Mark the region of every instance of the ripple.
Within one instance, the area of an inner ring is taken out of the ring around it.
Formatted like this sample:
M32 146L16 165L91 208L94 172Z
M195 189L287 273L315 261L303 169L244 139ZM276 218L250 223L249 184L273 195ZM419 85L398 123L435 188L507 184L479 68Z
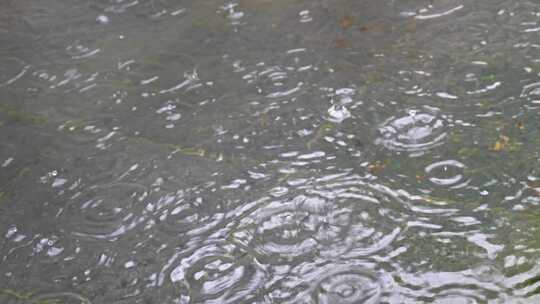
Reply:
M295 94L299 92L303 84L302 82L290 85L289 87L285 87L286 83L289 82L290 77L290 72L283 68L279 66L271 66L255 74L258 78L262 80L261 84L256 89L261 93L266 93L266 97L271 99L280 98L284 98Z
M81 59L91 57L99 53L101 49L93 49L82 44L78 42L76 42L73 44L68 46L66 49L67 54L73 59Z
M347 119L351 117L351 113L349 111L345 106L341 105L332 105L328 110L328 115L327 119L332 122L339 123L340 123Z
M0 303L45 302L88 303L78 292L99 303L507 303L502 292L534 303L540 284L538 229L539 184L527 183L525 177L536 172L538 129L535 121L540 98L538 47L540 13L534 1L486 0L466 4L459 0L430 1L348 1L337 8L324 1L279 2L266 0L222 2L117 0L109 1L52 1L41 5L4 1L0 33L6 42L0 62L0 87L7 103L1 123L4 134L0 150L0 176L8 182L0 188L4 241L3 287L38 291L24 300L0 297ZM513 139L519 148L501 154L487 151L500 134ZM502 274L490 266L471 267L481 259L507 266ZM42 123L16 118L18 111L47 118Z
M399 117L394 116L385 121L379 129L381 137L376 140L376 144L380 144L390 150L397 151L420 152L428 150L443 144L447 135L446 130L446 125L443 119L438 116L436 108L420 110L412 109L408 110L406 115Z
M302 204L309 199L303 196L300 196L288 202L282 202L276 201L262 207L249 216L243 219L233 233L233 239L245 246L253 248L262 258L271 259L291 259L311 253L315 250L317 244L313 237L317 230L316 225L317 216L310 213Z
M141 224L146 218L141 211L143 207L140 201L147 194L143 185L127 183L118 183L92 188L85 194L77 198L68 205L62 214L65 218L67 229L72 233L76 235L100 239L114 240Z
M497 273L491 273L487 276L473 269L459 272L429 272L418 274L408 274L404 273L400 274L400 279L403 284L407 284L411 289L410 294L418 300L422 299L422 301L445 304L450 303L486 303L495 300L502 301L499 303L507 303L503 293L504 288L499 281L502 277ZM480 269L482 272L486 269Z
M441 292L436 298L434 303L441 304L474 304L483 303L486 301L483 297L476 295L472 292L465 289L455 289L453 290L449 290Z
M537 82L529 84L523 86L522 91L520 95L520 97L525 99L531 103L534 104L540 104L540 82Z
M368 304L379 303L382 289L382 282L377 273L367 268L354 263L342 264L328 263L327 265L306 270L300 275L308 280L306 282L312 282L307 290L298 294L297 299L294 303L318 303L322 304L341 303L361 303Z
M55 303L59 302L64 303L72 303L89 304L93 304L90 300L83 296L77 293L71 292L54 292L50 293L39 294L33 297L30 301L32 303Z
M261 262L271 264L281 264L316 255L329 258L338 257L353 258L370 256L391 247L393 242L400 234L406 222L405 203L398 197L386 192L387 188L368 185L357 179L347 178L315 186L298 187L297 191L304 190L305 194L298 194L291 198L289 192L275 200L261 205L250 214L240 220L231 233L232 240L246 247L252 248Z
M345 105L352 103L354 99L356 92L356 88L342 88L335 90L335 96L336 100L332 100L332 106L328 109L327 114L328 112L326 119L332 122L336 123L340 123L352 116L350 112Z
M384 186L366 183L355 176L339 179L322 187L306 191L311 194L317 194L334 202L331 209L327 211L323 227L316 236L320 249L320 255L328 257L354 258L372 256L384 250L391 250L394 242L403 230L408 218L408 203L399 194Z
M202 197L197 197L191 198L183 191L178 191L177 193L169 194L163 196L151 207L159 221L158 227L168 233L176 236L180 234L189 237L193 237L200 234L207 233L217 227L224 220L225 216L222 212L216 211L222 207L221 202L212 202L212 206L203 208L201 207L204 203Z
M80 294L72 292L55 292L43 293L35 294L31 292L23 292L16 290L8 289L4 289L0 291L0 299L3 303L7 304L32 303L64 303L68 304L72 303L83 304L92 304L92 302L87 298Z
M208 242L192 252L183 255L179 260L176 267L170 272L170 279L173 283L181 285L186 288L186 292L190 303L238 303L241 301L245 301L257 295L257 291L261 288L265 277L264 273L250 257L236 246L232 244L224 242Z
M428 14L420 14L415 16L416 19L423 20L438 18L449 15L457 11L462 9L465 6L461 5L458 5L458 6L444 10L443 10L439 12Z
M233 62L233 67L235 72L242 73L242 79L246 84L255 89L257 93L266 97L271 102L279 102L288 99L292 99L304 94L310 85L312 77L317 77L319 68L309 56L313 53L303 48L287 50L284 54L277 54L278 56L274 58L268 58L268 62L263 62L251 63L240 60Z
M235 8L239 5L235 3L230 3L221 7L220 6L221 11L229 21L231 25L241 25L242 23L242 19L244 16L244 12L240 11L239 11ZM220 10L217 11L220 12Z
M321 304L328 303L363 303L367 304L372 303L377 303L381 293L380 286L373 274L365 270L353 269L346 269L348 270L336 271L327 275L319 282L317 290L314 294L314 298L318 298L316 302Z
M0 75L2 75L0 78L0 87L4 87L13 83L25 75L30 66L22 60L15 57L6 57L0 60Z
M436 185L441 186L450 186L453 188L458 188L466 185L469 181L463 181L464 177L461 173L462 173L466 166L460 162L455 160L444 160L429 165L425 168L425 172L428 176L429 181Z

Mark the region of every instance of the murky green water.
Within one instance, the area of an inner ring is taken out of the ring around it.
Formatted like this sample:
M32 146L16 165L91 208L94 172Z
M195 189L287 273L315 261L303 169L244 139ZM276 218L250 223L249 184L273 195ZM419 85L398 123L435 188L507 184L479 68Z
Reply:
M183 1L93 0L2 1L0 9L0 303L222 303L540 303L540 2L500 0L398 0L336 1L293 0Z

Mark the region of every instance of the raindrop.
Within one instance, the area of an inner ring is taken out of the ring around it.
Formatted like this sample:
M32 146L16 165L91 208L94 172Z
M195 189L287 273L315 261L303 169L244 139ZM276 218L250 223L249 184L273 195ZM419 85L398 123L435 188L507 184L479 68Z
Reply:
M380 136L376 141L377 144L381 144L389 150L398 151L419 152L428 150L443 144L447 135L445 122L442 118L438 116L436 110L422 110L410 109L405 116L397 117L391 117L383 123L379 129Z
M467 183L462 181L464 177L462 174L463 170L467 167L463 164L455 160L444 160L428 165L425 169L425 171L428 176L429 181L439 186L451 186L458 187Z

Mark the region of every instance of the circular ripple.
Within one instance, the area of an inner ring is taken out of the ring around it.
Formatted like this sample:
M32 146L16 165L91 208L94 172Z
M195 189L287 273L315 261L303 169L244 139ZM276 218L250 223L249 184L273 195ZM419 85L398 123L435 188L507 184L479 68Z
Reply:
M366 304L373 303L377 303L380 296L380 286L373 275L367 271L351 270L333 273L321 280L314 296L318 299L317 303L325 304L340 303L362 303Z
M293 49L281 54L273 54L269 57L267 62L261 62L258 59L253 62L238 60L232 63L235 72L242 74L242 80L249 86L255 89L257 93L263 95L270 100L281 101L286 98L290 98L297 97L304 94L309 85L312 81L312 77L320 76L318 63L313 61L311 52L305 49Z
M436 185L441 186L450 186L453 188L457 188L466 185L469 181L463 181L464 177L462 173L466 166L462 163L455 160L444 160L428 165L425 169L425 171L428 176L429 181Z
M258 259L264 263L273 264L287 263L297 259L301 260L314 256L331 258L336 257L352 258L369 256L390 247L402 230L406 222L405 204L399 197L387 192L385 188L370 186L358 180L347 180L342 185L338 182L308 190L309 195L299 195L289 200L274 201L261 206L241 220L230 235L234 241L253 249Z
M376 140L376 144L380 144L390 150L397 151L417 152L424 151L443 144L446 137L446 126L444 120L438 116L436 109L431 109L416 110L412 109L408 110L406 115L399 117L392 117L385 121L379 129L380 137Z
M186 289L187 295L191 303L239 303L257 295L257 290L261 288L265 277L264 272L255 265L249 255L242 251L235 245L223 242L211 242L201 246L197 249L185 255L178 261L177 266L170 272L170 280L174 283L182 284Z
M382 287L382 282L377 274L370 269L350 263L351 264L328 264L322 267L318 267L313 270L311 269L299 274L309 282L311 286L304 291L297 294L293 303L308 303L329 304L338 303L342 304L353 303L358 303L369 304L378 303L381 295Z
M69 231L76 235L102 239L114 240L133 229L146 220L142 205L139 200L146 193L144 186L136 184L128 184L118 183L91 188L86 194L79 197L67 206L63 214L66 219L65 221Z
M326 191L333 191L334 203L334 209L328 212L326 223L321 226L326 229L320 230L316 238L320 246L321 255L329 257L357 258L371 256L385 249L391 249L393 243L403 230L408 218L406 210L408 205L398 194L383 186L365 184L360 181L355 181L358 186L347 185L351 188L344 190L337 184L331 184ZM319 237L323 233L327 238Z
M244 245L254 249L261 257L278 259L285 258L290 259L306 255L313 252L317 246L317 244L313 237L317 229L317 215L311 213L306 209L304 203L307 197L299 196L288 202L283 202L275 201L263 206L247 217L241 220L239 225L232 234L234 240Z
M535 83L529 84L524 86L520 95L520 97L525 99L530 102L534 104L540 104L540 83L536 82Z
M222 223L226 215L218 210L223 206L219 201L212 201L211 205L205 203L202 197L186 198L183 191L178 193L166 195L161 197L154 206L156 217L159 218L159 228L175 236L184 235L188 237L192 237L201 234L208 233Z

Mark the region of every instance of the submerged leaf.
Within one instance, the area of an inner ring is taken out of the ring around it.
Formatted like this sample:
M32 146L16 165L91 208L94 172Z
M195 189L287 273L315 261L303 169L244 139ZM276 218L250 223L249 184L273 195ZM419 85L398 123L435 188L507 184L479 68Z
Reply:
M347 29L351 27L352 25L352 18L348 16L344 16L346 17L341 18L339 22L340 27L343 29Z
M540 190L540 180L528 180L526 183L528 184L526 185L532 188L539 188Z
M339 49L345 48L349 45L348 44L345 39L339 38L334 41L335 45L335 47Z
M380 33L384 32L384 27L382 24L376 23L374 24L359 26L358 29L361 32L367 33L366 32Z
M369 172L374 175L380 173L381 171L385 169L385 167L391 162L388 160L386 160L382 162L381 161L377 161L367 166Z
M499 137L492 148L493 151L501 151L505 149L508 144L510 140L510 138L506 136L502 135L499 135Z

